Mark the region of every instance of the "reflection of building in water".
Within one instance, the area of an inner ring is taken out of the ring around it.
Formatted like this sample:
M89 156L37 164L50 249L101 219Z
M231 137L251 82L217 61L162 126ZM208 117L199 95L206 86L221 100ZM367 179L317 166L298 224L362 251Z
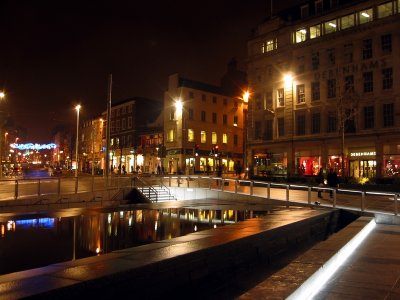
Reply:
M354 177L397 176L400 158L400 85L395 84L400 78L400 61L398 57L400 46L398 31L400 23L400 1L365 1L344 1L345 5L340 1L309 1L279 12L259 25L248 45L248 77L253 93L249 106L249 121L250 125L248 149L250 149L255 175L287 175L292 174L315 175L319 167L335 169L340 176L343 172ZM344 137L344 155L342 155L342 137ZM345 130L341 135L343 125Z

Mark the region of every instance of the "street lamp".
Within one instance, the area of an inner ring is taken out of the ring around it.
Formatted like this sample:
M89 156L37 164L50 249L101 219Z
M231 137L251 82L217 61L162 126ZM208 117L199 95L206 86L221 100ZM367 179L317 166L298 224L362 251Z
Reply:
M81 105L76 105L75 109L77 112L77 117L76 134L76 147L75 152L76 160L75 177L79 176L78 175L78 147L79 137L78 139L79 131L79 114L81 107Z
M3 124L3 120L1 115L0 117L0 178L4 177L3 176L3 165L2 158L3 158L2 151L3 153L2 145L2 141L3 133L2 135ZM0 101L5 98L5 93L2 91L0 91Z
M292 112L291 114L292 118L291 125L291 170L290 175L293 176L295 172L295 161L294 140L294 132L295 128L294 124L295 120L294 107L294 101L293 86L294 82L293 77L291 74L285 74L284 76L285 92L287 87L290 87L291 93L291 108Z
M243 109L243 119L244 117L243 123L245 132L244 133L244 148L243 146L244 155L243 160L244 158L244 165L246 173L245 174L246 178L248 175L248 171L247 152L248 132L248 104L250 96L250 92L249 91L245 91L242 96L243 104L247 106L245 107L247 108Z

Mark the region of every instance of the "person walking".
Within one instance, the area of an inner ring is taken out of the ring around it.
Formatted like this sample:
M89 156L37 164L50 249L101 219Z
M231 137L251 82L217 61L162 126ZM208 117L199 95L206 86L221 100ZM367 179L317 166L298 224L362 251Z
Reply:
M336 188L337 188L338 182L338 178L336 172L334 172L333 168L330 168L329 172L327 176L327 182L330 188L331 187L332 189L330 191L330 198L334 197L333 196L333 188Z
M324 177L323 170L321 167L320 169L316 179L316 183L317 183L319 187L323 187L324 185ZM322 198L322 189L318 189L318 198Z

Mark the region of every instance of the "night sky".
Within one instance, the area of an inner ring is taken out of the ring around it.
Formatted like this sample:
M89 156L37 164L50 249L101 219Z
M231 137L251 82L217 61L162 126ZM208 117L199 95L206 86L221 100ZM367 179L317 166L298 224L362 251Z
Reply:
M7 94L6 102L0 104L0 109L12 115L17 123L28 129L28 141L33 142L50 142L52 128L60 123L76 124L76 113L73 107L78 103L82 104L81 118L85 119L99 114L106 109L108 74L113 73L113 100L124 99L135 96L147 97L161 100L167 87L168 75L179 73L192 79L218 85L230 59L235 56L243 70L248 41L252 30L269 14L270 2L265 0L220 0L184 1L180 0L148 1L115 1L16 0L1 0L0 5L0 83Z

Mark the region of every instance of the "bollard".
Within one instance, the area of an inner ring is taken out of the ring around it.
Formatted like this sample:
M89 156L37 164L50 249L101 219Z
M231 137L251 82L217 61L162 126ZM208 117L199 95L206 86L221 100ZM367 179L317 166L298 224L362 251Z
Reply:
M333 189L333 208L336 208L336 189Z
M267 199L270 199L270 189L271 185L268 181L267 186Z
M398 195L396 194L394 194L394 202L395 214L397 217L398 213L398 202L397 204Z
M308 204L311 204L311 193L312 189L309 185L308 190Z
M365 211L365 196L366 196L365 192L361 192L361 211Z
M289 208L289 199L290 201L289 196L290 185L286 185L286 198L287 204L286 208Z
M250 181L250 194L252 197L253 193L253 186L254 182L252 181Z
M235 194L237 194L238 188L238 179L235 179Z
M18 198L18 180L15 180L15 190L14 199L17 200Z

